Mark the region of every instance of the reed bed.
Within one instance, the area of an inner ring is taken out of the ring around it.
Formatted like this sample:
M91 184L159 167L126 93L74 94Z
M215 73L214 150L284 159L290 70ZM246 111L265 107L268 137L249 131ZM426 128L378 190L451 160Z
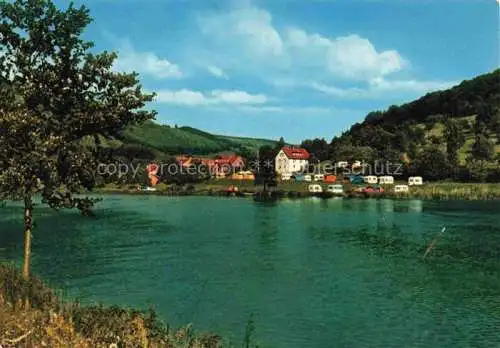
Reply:
M410 186L410 192L405 194L399 194L392 192L390 188L387 189L386 194L387 197L402 198L415 198L433 200L489 200L500 199L500 183L485 184L477 183L429 183L422 186Z

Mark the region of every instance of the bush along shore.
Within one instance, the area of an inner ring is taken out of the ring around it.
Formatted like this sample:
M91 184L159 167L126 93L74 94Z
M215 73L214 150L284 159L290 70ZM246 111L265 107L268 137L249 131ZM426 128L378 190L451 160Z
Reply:
M174 196L218 196L287 198L304 198L311 197L330 198L336 196L327 192L317 193L308 192L308 183L285 182L279 184L268 193L262 194L262 186L247 182L227 180L221 180L212 182L182 185L169 185L161 184L156 187L156 191L149 191L139 190L133 185L120 186L112 184L96 189L96 193L109 194L157 195ZM448 200L491 200L500 199L500 183L485 184L481 183L458 183L439 182L435 183L428 183L421 186L410 186L409 192L399 193L394 192L394 185L386 185L382 193L360 193L354 192L358 185L344 184L344 194L340 197L353 198L380 198L403 199ZM238 192L227 190L231 186L238 186Z
M117 307L91 306L82 306L78 303L62 301L36 277L25 281L21 274L13 266L0 264L0 347L76 347L80 348L119 347L132 347L199 348L219 348L224 346L220 336L212 334L196 334L189 325L173 331L158 320L154 311L145 312Z

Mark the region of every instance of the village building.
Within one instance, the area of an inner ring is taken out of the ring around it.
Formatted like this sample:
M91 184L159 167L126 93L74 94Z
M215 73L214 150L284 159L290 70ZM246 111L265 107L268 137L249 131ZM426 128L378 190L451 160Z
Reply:
M255 180L255 176L253 172L249 171L239 171L241 172L234 173L231 175L231 179L236 180L247 180L251 181Z
M298 172L301 172L308 169L310 155L306 149L296 147L292 147L284 146L278 153L275 159L275 171L279 174L290 174Z
M206 166L211 176L218 178L224 178L231 175L244 169L245 165L244 159L240 156L232 154L233 155L218 155L215 159L196 157L186 156L177 156L176 159L177 163L183 167L188 167L195 164L201 164Z
M219 156L214 160L206 162L207 167L208 167L211 174L217 178L223 178L243 169L244 169L245 165L243 158L241 156L233 155L226 155L224 156Z

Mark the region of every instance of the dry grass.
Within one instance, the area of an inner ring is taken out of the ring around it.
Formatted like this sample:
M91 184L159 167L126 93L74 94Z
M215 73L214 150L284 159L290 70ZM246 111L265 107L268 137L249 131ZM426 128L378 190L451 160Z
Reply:
M222 347L222 339L216 335L197 335L190 326L175 330L171 330L160 323L153 311L147 313L115 307L91 306L85 307L75 303L63 303L47 288L36 277L29 281L24 281L17 270L11 266L0 265L0 345L6 347L66 347L87 348L130 347L153 348L157 347L174 348L217 348Z

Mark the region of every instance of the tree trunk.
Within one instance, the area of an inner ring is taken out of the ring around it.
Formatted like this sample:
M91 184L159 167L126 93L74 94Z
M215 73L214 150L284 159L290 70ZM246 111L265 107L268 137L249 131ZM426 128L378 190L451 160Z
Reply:
M30 275L30 266L31 248L31 244L33 221L32 214L33 208L33 204L31 196L26 196L24 200L24 231L25 235L24 246L24 256L23 271L23 275L24 279L28 280Z

